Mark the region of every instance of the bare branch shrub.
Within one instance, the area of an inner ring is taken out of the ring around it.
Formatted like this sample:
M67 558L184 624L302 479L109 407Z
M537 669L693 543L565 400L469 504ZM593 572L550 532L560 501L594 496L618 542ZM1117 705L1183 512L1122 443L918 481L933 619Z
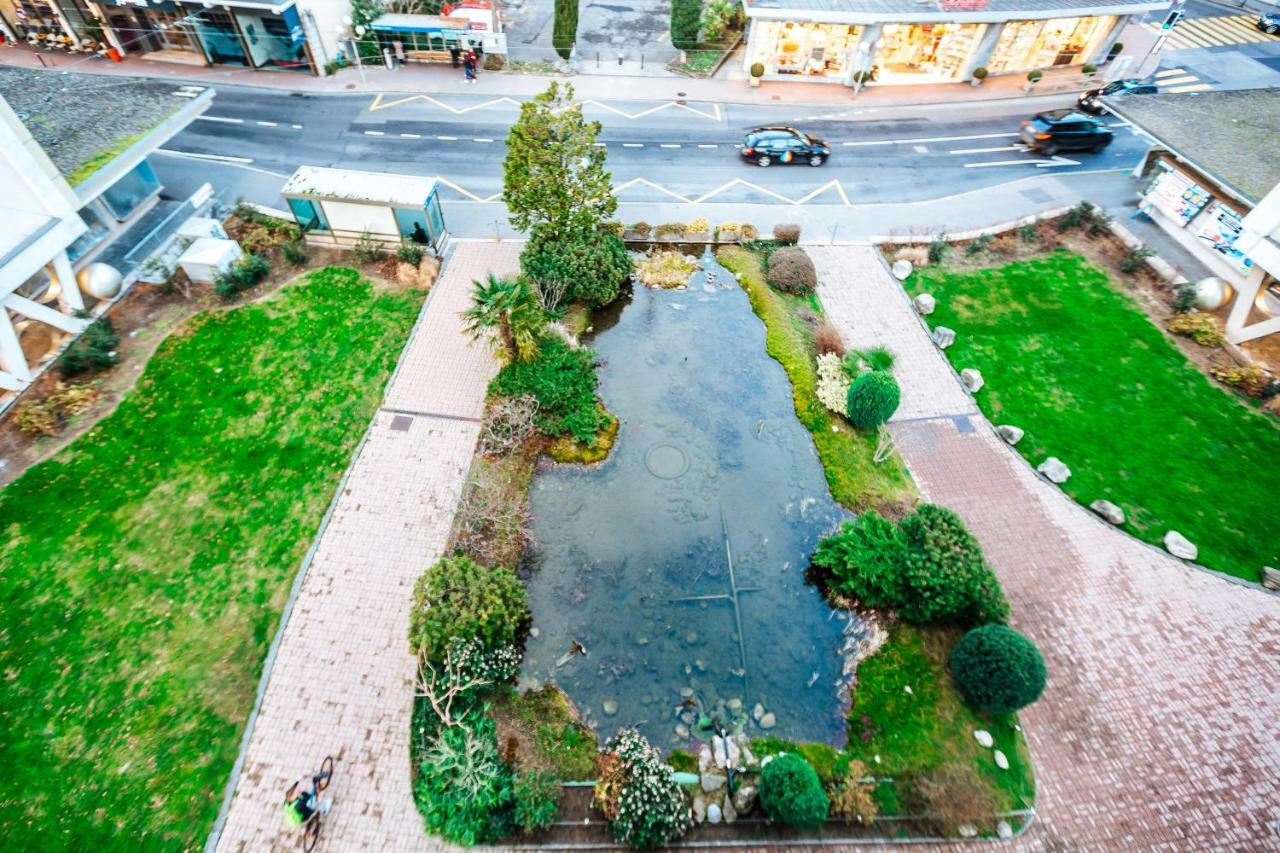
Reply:
M451 549L483 564L493 566L513 566L519 561L528 541L529 520L525 499L530 462L522 458L523 453L491 460L478 457L473 462L455 518Z
M538 412L538 402L532 395L524 395L516 397L501 397L490 405L483 425L480 440L480 453L485 456L494 456L508 453L521 445L536 432L535 420Z

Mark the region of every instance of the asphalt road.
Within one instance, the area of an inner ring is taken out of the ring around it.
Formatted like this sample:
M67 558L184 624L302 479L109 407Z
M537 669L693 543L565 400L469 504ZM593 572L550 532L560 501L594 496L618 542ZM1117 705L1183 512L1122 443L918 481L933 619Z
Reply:
M1145 149L1144 141L1125 126L1116 126L1114 143L1100 154L1065 154L1054 161L1015 145L1020 121L1030 113L1030 105L1018 101L909 111L858 109L852 101L847 107L808 109L782 104L767 107L673 102L586 102L586 115L603 122L601 137L619 196L624 201L840 204L929 200L1043 173L1069 174L1131 169ZM421 96L294 95L261 90L220 88L210 112L168 143L166 150L280 178L303 164L432 175L445 179L444 199L493 200L500 191L506 131L519 113L516 100L453 95ZM742 162L738 150L744 129L763 124L790 124L826 139L834 149L831 159L820 168L798 165L761 168Z

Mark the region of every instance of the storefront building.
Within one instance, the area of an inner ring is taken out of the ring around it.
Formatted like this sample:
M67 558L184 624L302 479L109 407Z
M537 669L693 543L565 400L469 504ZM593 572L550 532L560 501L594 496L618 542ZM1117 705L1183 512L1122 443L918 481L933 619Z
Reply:
M248 0L212 3L165 0L117 0L113 3L81 0L0 0L0 16L17 38L38 44L48 38L90 39L121 54L196 65L212 65L251 68L255 70L313 73L325 63L312 56L310 35L315 36L315 26L306 24L310 14L300 10L293 1L277 4Z
M1255 154L1269 149L1280 121L1280 89L1201 92L1189 101L1179 94L1132 95L1104 101L1111 111L1140 129L1153 141L1145 157L1134 170L1139 196L1134 216L1150 219L1202 263L1208 271L1226 285L1221 309L1226 310L1225 334L1230 343L1240 344L1280 334L1280 177L1280 168L1273 159Z
M757 62L764 67L764 79L824 82L853 85L856 72L867 73L874 84L944 83L971 80L973 69L984 66L991 75L1021 73L1032 70L1101 62L1132 14L1168 8L1167 0L1109 3L1034 0L853 0L743 0L750 23L744 61L747 71Z

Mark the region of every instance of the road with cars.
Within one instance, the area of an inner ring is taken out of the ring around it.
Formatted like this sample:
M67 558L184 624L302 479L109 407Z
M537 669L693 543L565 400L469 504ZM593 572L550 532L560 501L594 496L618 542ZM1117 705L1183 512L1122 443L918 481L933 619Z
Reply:
M1142 139L1116 118L1102 117L1114 133L1112 145L1097 153L1062 152L1051 158L1029 151L1019 138L1022 120L1039 110L1072 104L1071 96L987 103L979 106L860 109L854 101L839 107L753 106L692 102L585 102L586 115L603 123L600 144L606 147L616 190L623 201L840 204L927 200L991 186L1035 174L1131 170L1146 148ZM209 113L167 144L171 156L240 168L262 184L279 183L300 164L397 171L443 178L442 199L492 202L500 191L506 132L519 111L515 99L448 95L306 96L222 87ZM760 169L740 155L745 130L762 125L792 126L826 140L832 152L822 167L778 164Z

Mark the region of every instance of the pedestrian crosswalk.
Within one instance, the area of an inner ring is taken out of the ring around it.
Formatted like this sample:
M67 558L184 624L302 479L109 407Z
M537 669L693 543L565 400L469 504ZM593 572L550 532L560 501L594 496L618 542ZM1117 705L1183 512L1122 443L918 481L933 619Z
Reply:
M1170 32L1165 47L1173 50L1227 46L1250 43L1280 42L1280 36L1269 35L1257 29L1255 25L1257 17L1249 15L1226 15L1198 18L1183 18ZM1144 23L1145 28L1157 36L1163 31L1161 21Z
M1196 75L1182 68L1173 68L1157 71L1154 76L1156 82L1161 93L1181 93L1211 90L1212 85L1203 81Z

